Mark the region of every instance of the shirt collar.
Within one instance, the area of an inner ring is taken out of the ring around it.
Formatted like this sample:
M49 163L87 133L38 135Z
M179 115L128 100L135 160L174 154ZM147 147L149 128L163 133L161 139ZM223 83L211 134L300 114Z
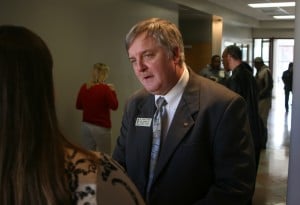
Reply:
M183 68L184 70L180 78L176 84L167 94L163 96L159 95L155 95L155 100L160 97L160 96L165 98L165 99L168 103L168 105L172 106L173 103L176 104L176 108L180 99L188 82L189 78L189 74L188 69L187 69L185 64L184 63Z

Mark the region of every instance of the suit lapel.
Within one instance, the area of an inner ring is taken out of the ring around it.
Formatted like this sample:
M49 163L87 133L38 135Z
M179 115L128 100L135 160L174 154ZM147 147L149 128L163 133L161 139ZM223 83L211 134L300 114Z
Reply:
M177 108L172 122L167 135L166 140L163 145L161 150L156 169L154 179L154 181L162 170L178 147L180 143L186 136L189 130L193 127L194 123L194 119L195 119L193 115L198 112L199 108L199 99L200 97L199 86L194 85L193 81L194 79L192 74L190 72L190 79L188 84L184 92Z
M139 167L139 169L143 169L144 175L147 180L148 175L149 163L150 156L152 143L152 121L150 127L136 126L136 132L138 149L136 154L139 156L139 161L144 165L141 167ZM136 118L134 123L136 123L137 118L142 118L151 119L151 121L155 111L154 95L150 95L147 97L138 105Z

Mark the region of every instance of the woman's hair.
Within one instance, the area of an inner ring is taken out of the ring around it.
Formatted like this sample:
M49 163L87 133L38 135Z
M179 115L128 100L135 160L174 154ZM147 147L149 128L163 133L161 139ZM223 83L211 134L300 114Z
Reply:
M93 65L92 79L87 83L87 89L91 88L94 85L100 83L102 83L107 79L108 75L110 69L109 66L103 63L97 63Z
M31 31L23 27L10 25L0 26L0 204L7 205L25 204L46 205L70 204L71 196L64 174L64 148L72 145L64 138L59 129L56 115L52 73L52 68L53 64L51 54L47 46L41 38Z
M110 70L109 66L103 63L98 63L94 64L93 68L96 72L97 71L96 79L94 79L95 81L100 82L106 80L106 79L108 76L109 70Z
M161 19L157 18L152 18L144 21L142 21L131 28L131 29L126 36L125 43L126 48L128 52L128 50L135 39L141 34L146 33L146 36L154 38L157 42L165 48L169 54L169 58L174 56L174 49L178 49L180 53L179 52L180 56L179 64L181 65L185 62L184 46L182 38L182 36L176 25L166 20Z

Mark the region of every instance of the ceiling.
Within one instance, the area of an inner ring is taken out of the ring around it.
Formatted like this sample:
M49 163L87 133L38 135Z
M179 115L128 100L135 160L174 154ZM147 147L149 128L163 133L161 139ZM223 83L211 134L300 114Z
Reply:
M250 3L260 3L281 2L286 2L297 1L295 0L206 0L209 2L228 9L255 19L260 21L271 20L276 20L272 17L275 15L295 15L295 7L285 7L279 8L281 7L273 8L252 8L247 5Z
M191 0L188 2L192 2L193 5L201 5L205 4L207 9L208 8L211 8L207 10L202 10L202 12L210 14L214 14L214 11L222 11L222 8L227 11L233 11L233 13L237 13L243 16L249 17L257 21L283 21L281 20L277 20L273 18L274 15L278 16L279 15L295 15L295 7L288 7L266 8L252 8L247 5L253 3L261 3L282 2L286 2L297 1L295 0ZM180 11L182 15L186 18L194 18L201 17L202 13L197 10L191 8L185 7L188 4L184 4L185 0L175 1L179 4L182 2L183 7L180 7ZM206 5L210 5L209 7ZM199 6L202 7L204 6Z

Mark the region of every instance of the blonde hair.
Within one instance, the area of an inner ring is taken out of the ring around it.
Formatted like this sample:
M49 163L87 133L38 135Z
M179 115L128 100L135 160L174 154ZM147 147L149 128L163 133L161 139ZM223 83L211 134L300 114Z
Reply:
M93 65L92 79L87 84L87 89L91 88L93 85L104 82L107 79L108 75L110 69L109 66L103 63L97 63Z

